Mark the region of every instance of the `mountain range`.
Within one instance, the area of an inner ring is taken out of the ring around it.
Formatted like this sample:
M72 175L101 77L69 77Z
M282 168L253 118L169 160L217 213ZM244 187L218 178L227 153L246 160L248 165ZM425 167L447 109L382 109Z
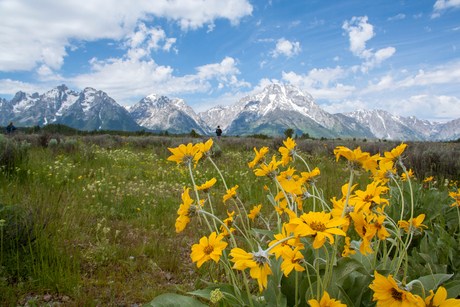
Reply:
M130 107L124 108L104 92L89 87L80 92L71 91L65 85L61 85L41 95L18 92L12 100L0 99L0 122L6 124L12 121L18 126L45 125L49 123L58 123L82 130L120 130L135 131L145 129L151 131L167 131L171 133L189 133L192 129L202 135L212 135L218 125L228 135L242 135L263 134L271 136L278 136L291 127L297 135L307 134L311 137L324 137L329 138L346 137L369 138L396 140L450 140L460 138L460 119L444 123L432 122L414 117L404 117L393 115L383 110L359 110L349 113L330 114L322 109L311 95L292 85L270 84L260 92L252 96L245 96L230 106L219 105L198 114L182 99L151 94Z

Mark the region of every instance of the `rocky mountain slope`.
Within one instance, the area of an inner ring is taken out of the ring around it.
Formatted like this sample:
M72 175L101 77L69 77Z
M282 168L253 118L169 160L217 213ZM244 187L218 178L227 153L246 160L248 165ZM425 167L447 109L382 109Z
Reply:
M186 104L184 100L178 98L170 99L167 97L152 94L144 98L128 109L131 116L139 125L154 131L161 131L166 130L170 133L189 133L193 129L200 134L206 134L204 127L207 127L196 114L191 107Z
M367 111L363 110L347 113L331 114L323 110L309 94L292 85L270 84L260 92L253 95L244 97L231 106L219 105L198 114L182 99L151 94L130 107L125 109L105 93L92 88L86 88L80 93L73 91L62 85L42 95L18 92L12 100L0 99L0 121L5 125L12 120L18 126L44 125L48 123L59 123L83 130L105 129L134 131L144 129L155 131L167 131L171 133L188 134L193 129L200 134L214 135L216 127L220 126L226 135L240 135L265 134L271 136L280 136L287 129L292 128L298 136L308 133L312 137L324 137L329 138L344 137L373 138L399 140L451 140L460 138L460 119L445 123L436 123L414 117L403 117L394 115L382 110Z
M11 101L3 100L0 106L0 121L4 123L12 121L18 126L24 126L45 125L49 123L58 123L82 130L92 130L96 129L137 131L142 129L131 117L128 112L105 93L88 87L79 93L68 89L65 85L61 85L41 95L35 93L31 95L23 92L18 92Z

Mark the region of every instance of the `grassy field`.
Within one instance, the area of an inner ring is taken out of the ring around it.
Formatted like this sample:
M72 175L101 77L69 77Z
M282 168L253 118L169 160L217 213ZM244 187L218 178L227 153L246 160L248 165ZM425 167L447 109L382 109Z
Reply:
M170 153L167 148L203 140L183 138L151 137L147 138L98 136L67 140L58 136L51 136L59 142L21 135L16 140L32 144L20 157L9 157L15 163L3 168L0 178L0 221L1 227L0 284L0 306L141 306L162 293L171 292L181 293L205 286L203 280L212 281L223 278L213 263L197 269L190 259L190 247L209 231L196 219L182 233L176 234L174 226L184 186L193 187L188 170L166 160ZM268 203L263 189L266 179L254 175L248 164L254 157L253 147L270 147L269 157L276 153L282 139L263 140L240 138L225 138L213 146L213 159L223 172L229 186L239 185L239 196L251 208L255 205ZM419 182L430 176L434 176L433 180L421 185L426 191L433 189L444 197L442 201L448 203L447 190L455 187L460 175L460 143L410 143L405 158L406 166L413 169ZM321 141L299 140L298 144L302 157L322 171L317 183L327 200L340 194L342 185L347 182L348 173L344 172L344 161L337 163L332 151L336 146L343 145L353 149L359 146L373 154L391 149L400 143L384 142L360 142L348 140ZM197 186L212 178L220 179L212 164L200 162L194 172ZM229 208L222 203L222 197L226 192L222 185L217 185L212 197L217 215L224 216ZM368 182L365 175L358 179L363 185ZM263 205L262 210L272 210Z

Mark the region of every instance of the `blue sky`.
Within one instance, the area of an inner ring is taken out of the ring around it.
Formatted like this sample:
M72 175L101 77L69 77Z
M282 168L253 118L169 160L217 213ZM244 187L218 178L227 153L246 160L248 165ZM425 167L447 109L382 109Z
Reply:
M151 93L182 98L197 112L204 111L218 104L231 105L244 96L256 93L271 83L293 84L312 95L322 108L331 113L381 109L403 116L411 116L441 122L460 118L460 0L376 1L352 1L236 0L94 0L88 1L66 0L0 0L0 97L10 99L18 91L43 93L63 83L77 92L89 86L104 91L122 105L130 106Z

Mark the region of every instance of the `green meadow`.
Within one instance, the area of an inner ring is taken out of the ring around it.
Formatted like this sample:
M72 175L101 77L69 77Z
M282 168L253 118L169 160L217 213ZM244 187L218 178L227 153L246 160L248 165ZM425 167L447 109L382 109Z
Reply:
M190 257L191 246L210 233L203 219L193 219L181 233L175 233L175 223L184 187L193 187L188 168L166 160L171 154L168 148L175 148L182 144L205 142L207 138L151 136L147 137L95 136L66 137L51 134L45 137L40 135L18 135L13 138L0 137L1 163L0 182L0 306L142 306L163 293L184 293L205 288L208 282L225 280L224 272L212 261L198 268ZM416 237L409 252L413 275L430 273L454 274L450 280L451 288L460 286L458 271L460 264L459 237L457 209L449 206L454 202L447 192L458 191L457 183L460 178L460 143L409 142L403 158L406 167L414 172L415 216L424 212L427 217L424 222L428 228ZM254 148L269 147L268 159L278 152L283 143L281 138L266 139L229 137L213 144L212 157L230 187L238 185L238 195L248 210L262 203L262 214L270 215L273 211L263 187L269 181L264 177L257 177L247 163L255 158ZM353 150L360 146L363 151L381 155L397 146L401 142L341 140L308 140L296 140L300 156L321 173L315 184L325 200L341 196L341 189L349 178L344 158L337 162L333 150L338 146L345 146ZM200 185L213 178L218 179L211 196L216 215L226 219L230 205L223 204L222 197L226 191L216 170L211 163L199 161L193 173L196 184ZM370 181L368 173L364 173L355 180L363 190ZM393 205L400 201L394 188L384 196ZM422 253L419 246L424 239L432 248ZM253 228L264 228L263 221L255 220ZM297 160L291 166L297 167Z

